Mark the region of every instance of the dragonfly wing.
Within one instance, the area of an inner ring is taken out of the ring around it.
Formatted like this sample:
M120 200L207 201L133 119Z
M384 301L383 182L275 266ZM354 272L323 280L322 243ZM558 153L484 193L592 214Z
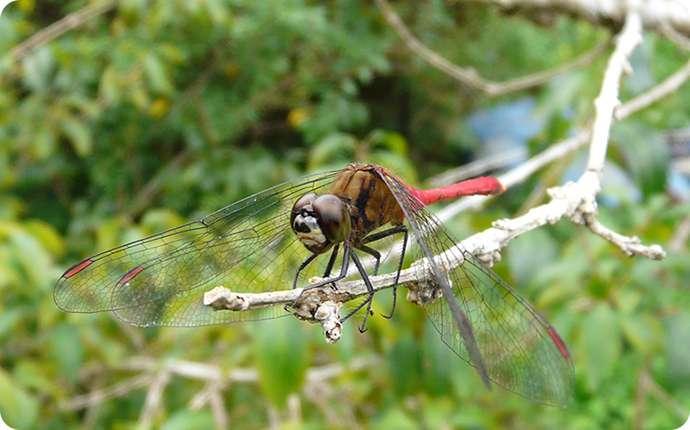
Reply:
M325 192L339 171L313 175L279 185L239 201L200 220L109 250L80 262L65 272L54 288L54 298L57 306L68 312L89 312L112 311L123 320L138 325L196 326L275 317L285 313L282 309L271 308L241 312L215 312L202 305L203 293L221 285L237 293L257 293L288 288L291 284L298 265L310 254L296 238L290 227L290 211L295 201L308 192Z
M570 401L574 385L572 361L565 344L547 320L516 292L460 245L439 219L432 214L395 178L388 176L384 171L383 176L401 206L422 253L432 264L426 279L432 280L427 287L438 291L427 292L426 297L438 297L440 292L446 300L430 300L425 306L428 316L444 342L459 356L476 368L482 377L484 371L490 380L510 391L536 402L549 405L564 406ZM466 333L467 329L454 311L458 306L469 322L470 342ZM443 284L449 285L453 295L447 295Z

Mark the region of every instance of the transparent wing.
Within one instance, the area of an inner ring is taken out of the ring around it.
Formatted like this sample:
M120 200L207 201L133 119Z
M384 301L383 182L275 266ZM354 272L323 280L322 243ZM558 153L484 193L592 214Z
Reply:
M291 288L298 265L311 254L299 241L290 228L290 211L295 201L308 192L324 193L339 171L313 175L279 185L239 201L200 220L101 253L76 264L61 276L54 289L54 300L58 307L67 312L89 312L112 311L121 319L134 325L196 326L271 318L286 315L284 309L274 307L243 312L215 311L202 304L203 293L220 285L240 293L254 293ZM318 271L321 265L310 265L311 271Z
M433 325L439 332L444 343L463 359L475 367L484 379L483 371L490 380L510 391L536 402L548 405L565 406L571 399L574 383L572 361L564 343L549 322L515 291L465 249L459 243L438 219L432 214L396 179L381 171L380 175L387 183L401 206L416 240L416 249L434 265L427 275L429 290L423 296L435 299L450 289L441 288L443 283L452 290L452 296L428 301L424 306ZM462 313L454 315L451 301L455 301ZM469 324L469 341L463 321L464 317Z

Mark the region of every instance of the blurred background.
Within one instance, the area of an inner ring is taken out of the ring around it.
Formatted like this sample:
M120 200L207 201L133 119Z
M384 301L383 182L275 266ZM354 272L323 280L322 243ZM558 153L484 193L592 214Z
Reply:
M400 299L393 319L381 318L390 308L390 293L377 294L367 333L358 334L355 323L346 323L342 341L327 346L319 328L292 318L191 329L130 327L109 314L78 315L61 313L52 302L52 287L67 267L97 252L188 222L283 181L357 161L387 165L413 185L424 186L431 177L476 160L507 153L516 154L491 174L498 174L581 130L591 118L610 47L588 64L556 76L541 86L492 98L435 69L408 49L373 2L280 0L129 0L99 2L83 0L18 0L7 7L0 18L0 415L13 428L166 429L242 428L539 429L675 429L686 421L690 402L690 267L688 263L690 116L690 85L614 126L600 202L600 221L616 232L662 245L669 255L662 262L628 257L608 242L567 221L535 230L510 243L494 270L547 317L563 337L573 356L576 378L574 400L565 410L537 405L501 389L486 390L476 372L444 346L422 310ZM498 82L568 63L614 37L613 29L556 13L527 16L476 3L400 0L391 5L415 36L443 57ZM489 227L493 220L516 216L548 200L545 189L580 177L586 158L586 149L550 165L475 213L464 213L446 223L460 239ZM653 87L684 64L689 55L668 39L648 32L630 62L635 73L625 78L620 99L627 100ZM44 31L53 24L63 31L57 34Z

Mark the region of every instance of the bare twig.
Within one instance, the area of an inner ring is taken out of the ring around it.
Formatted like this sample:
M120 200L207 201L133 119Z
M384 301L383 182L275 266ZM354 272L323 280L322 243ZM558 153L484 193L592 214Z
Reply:
M99 414L101 405L100 403L92 403L85 407L84 415L82 423L85 428L93 428L97 426L95 425L99 418ZM98 391L102 390L106 379L103 375L98 375L92 382L89 386L89 392Z
M301 404L299 397L296 393L291 393L286 400L286 407L289 418L289 421L297 423L301 421L302 417Z
M498 178L508 189L523 182L534 173L540 169L556 160L564 158L580 148L584 147L588 143L591 136L591 128L586 128L578 133L574 136L551 146L538 155L536 155L505 174L498 176ZM447 206L436 214L442 221L446 221L457 215L461 211L469 209L476 210L486 203L491 197L472 196L462 199Z
M133 391L148 385L153 381L153 376L149 374L140 374L136 376L104 389L91 391L89 394L75 397L65 402L60 405L61 409L66 410L80 410L94 405L103 403L111 399L124 396Z
M213 384L214 389L210 392L209 403L216 427L222 429L229 428L230 420L225 405L222 393L224 386L223 384Z
M171 379L171 375L167 370L163 369L156 374L148 388L148 389L145 401L139 421L142 428L149 428L153 420L160 410L164 391Z
M222 391L227 385L224 381L208 381L203 390L199 391L188 403L189 410L195 411L199 410L209 403L212 396L214 392L218 391Z
M690 60L685 65L658 85L635 98L619 106L615 111L616 119L624 119L633 113L646 107L660 100L674 92L690 78Z
M675 42L678 46L687 51L690 51L690 39L686 36L676 31L669 23L665 22L661 26L661 31L666 37Z
M690 236L690 215L687 215L676 229L670 241L669 240L668 248L673 252L682 252L688 239Z
M686 0L644 0L639 6L632 6L616 1L585 0L455 0L459 3L479 3L485 5L493 5L512 12L523 11L531 16L541 11L549 13L560 13L578 17L598 25L606 25L610 28L617 29L621 27L626 20L626 16L631 7L639 10L641 21L646 29L657 31L663 23L668 23L679 32L690 36L690 3Z
M431 65L453 77L463 83L484 93L489 97L496 97L541 85L556 76L589 64L602 53L609 46L609 42L602 43L573 61L548 70L523 77L511 79L503 82L497 82L488 80L479 75L476 70L469 68L461 68L427 47L418 39L414 36L386 0L376 0L376 4L389 24L399 35L411 50L427 61Z
M485 175L494 170L500 170L511 164L516 164L524 160L528 154L528 149L523 147L497 153L492 155L469 163L429 178L426 182L433 187L440 187L452 184L468 179Z
M605 160L614 110L620 103L618 96L621 78L625 72L629 72L629 58L636 46L642 42L642 25L639 13L635 9L629 13L624 26L618 37L615 49L610 59L604 75L604 79L600 93L594 102L595 114L595 119L590 147L587 171L596 174L596 189L591 192L597 194Z
M181 170L190 158L190 151L184 150L162 168L148 181L144 187L140 189L132 203L128 204L127 209L122 215L128 219L136 218L138 216L151 205L151 201L155 195L159 192L165 182L166 178L169 178Z
M207 404L209 405L217 428L228 428L229 424L229 420L223 399L222 392L228 385L223 381L212 380L207 383L204 389L196 394L188 403L190 410L196 411L201 409Z
M684 421L688 419L689 410L679 403L666 392L652 377L647 369L644 369L640 376L640 384L642 391L651 395L655 398L679 419Z
M78 410L103 403L113 398L121 397L134 390L148 386L147 403L151 397L151 409L156 401L160 401L162 392L170 377L175 376L191 379L208 381L207 391L220 390L231 383L254 384L258 383L259 377L256 370L238 368L227 370L215 365L181 360L168 360L162 363L147 357L135 357L125 361L118 366L106 368L107 371L121 370L138 372L138 375L107 388L93 391L86 395L74 397L60 406L65 410ZM367 358L356 358L350 361L348 365L335 364L313 367L308 370L306 376L306 384L321 384L327 380L335 378L345 372L355 372L376 365L377 359ZM205 394L203 392L190 401L190 406L200 407L206 399L213 405L213 393ZM154 412L152 408L148 413Z
M20 60L36 49L57 38L67 32L81 26L88 21L115 8L117 4L117 0L108 0L100 3L87 6L69 15L47 27L17 46L10 52L10 56L15 60Z
M145 338L142 332L131 325L124 323L123 321L111 314L112 317L115 322L123 332L129 339L132 344L137 350L142 351L145 347Z

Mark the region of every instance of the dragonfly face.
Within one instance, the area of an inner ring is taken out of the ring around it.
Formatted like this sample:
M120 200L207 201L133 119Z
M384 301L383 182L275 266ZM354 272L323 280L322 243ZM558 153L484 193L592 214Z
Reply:
M351 222L347 206L337 197L331 194L327 194L319 196L314 193L308 193L299 199L292 208L291 215L291 225L292 229L307 249L315 254L325 253L335 245L347 239L351 230Z
M315 254L327 253L335 245L349 239L349 244L358 249L367 242L367 236L373 231L389 223L401 227L403 218L401 210L393 195L377 173L374 166L352 164L347 166L334 181L328 194L307 193L295 202L291 212L290 224L293 231L308 250Z

